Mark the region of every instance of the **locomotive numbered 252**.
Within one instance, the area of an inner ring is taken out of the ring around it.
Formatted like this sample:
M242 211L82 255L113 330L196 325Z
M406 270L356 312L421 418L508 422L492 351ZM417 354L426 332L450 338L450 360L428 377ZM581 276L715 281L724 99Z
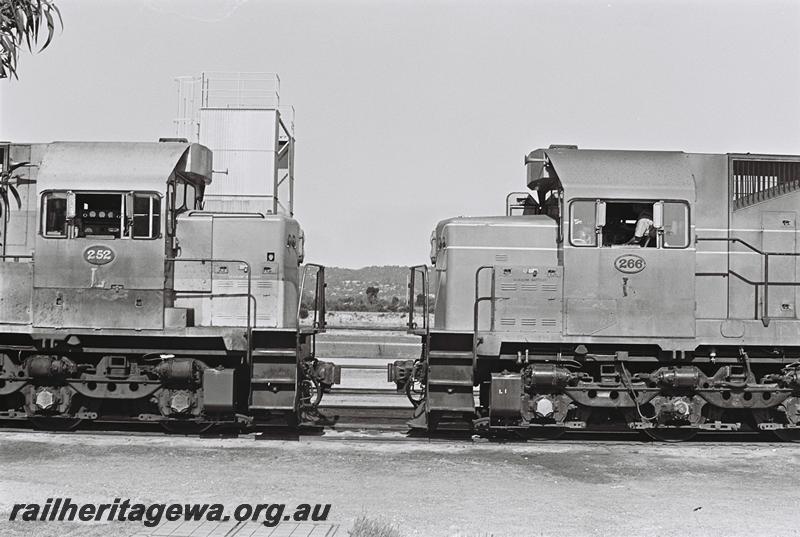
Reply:
M290 211L281 214L268 196L249 195L247 208L230 195L243 190L237 182L235 162L223 162L231 172L212 184L212 153L206 146L181 140L155 143L62 143L3 146L4 170L14 168L21 209L6 212L0 268L0 420L29 420L43 427L70 429L85 420L115 422L159 422L168 430L201 431L215 425L243 426L295 425L312 417L323 393L338 380L338 368L314 358L314 336L324 328L324 267L309 264L302 270L304 235ZM273 133L284 127L277 110L208 110L207 122L229 123L229 130L250 122L271 122ZM294 138L286 130L270 140L272 163L264 168L291 180ZM298 313L304 286L316 293L314 315L308 326L302 326Z
M390 376L418 407L410 425L421 428L472 427L480 431L554 437L569 429L621 427L642 430L658 439L682 440L702 431L734 431L749 427L792 439L800 437L800 324L796 313L798 280L797 206L800 201L800 157L741 154L716 155L669 152L579 150L567 145L533 151L526 158L528 192L510 194L505 216L448 219L439 223L432 237L433 277L424 266L412 268L412 293L435 287L436 299L433 326L428 326L428 312L408 325L424 339L420 360L391 364Z

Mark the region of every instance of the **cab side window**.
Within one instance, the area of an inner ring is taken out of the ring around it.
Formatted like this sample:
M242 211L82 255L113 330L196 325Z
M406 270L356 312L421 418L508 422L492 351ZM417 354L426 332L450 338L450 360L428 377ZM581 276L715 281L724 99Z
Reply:
M575 200L570 203L570 241L573 246L588 247L627 248L685 248L689 246L689 234L690 228L688 203L681 201L643 200L601 200Z
M124 227L124 198L121 194L75 193L76 211L75 226L78 237L88 237L93 236L111 238L121 238Z
M625 245L656 248L657 233L653 223L654 202L620 202L608 201L606 205L606 220L603 227L603 246L610 246Z
M42 198L42 234L46 237L62 238L66 237L67 196L65 192L50 192L44 194Z
M90 238L95 237L101 239L155 239L161 236L161 196L156 193L116 192L86 192L59 191L42 193L41 218L40 228L42 236L49 238Z
M683 203L675 202L665 202L663 205L663 244L664 248L685 248L689 243L689 227L687 206Z
M141 194L137 193L133 195L133 215L132 238L137 239L148 239L157 238L160 233L161 203L160 197L155 194Z
M570 240L573 245L578 246L597 246L596 222L595 201L574 201L570 207Z

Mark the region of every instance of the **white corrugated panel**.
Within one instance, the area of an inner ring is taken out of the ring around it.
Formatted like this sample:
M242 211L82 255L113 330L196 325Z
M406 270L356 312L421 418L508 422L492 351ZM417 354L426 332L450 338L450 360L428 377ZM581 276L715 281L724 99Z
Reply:
M200 142L213 150L215 171L219 172L227 170L227 175L215 172L212 184L206 190L207 195L268 195L272 193L277 145L277 129L278 113L274 110L222 109L201 109L200 114Z

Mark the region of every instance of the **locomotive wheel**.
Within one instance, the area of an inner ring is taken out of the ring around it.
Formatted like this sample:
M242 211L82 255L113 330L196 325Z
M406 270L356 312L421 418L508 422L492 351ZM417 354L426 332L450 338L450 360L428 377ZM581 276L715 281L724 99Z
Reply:
M656 427L643 429L646 434L653 440L671 443L676 443L690 440L698 434L699 429L687 428L677 428Z
M42 416L31 416L29 419L34 429L39 430L61 432L72 431L78 428L84 420L79 418L66 418Z
M214 427L214 423L201 422L177 420L170 420L168 421L159 421L160 425L167 433L182 435L198 435L206 433Z

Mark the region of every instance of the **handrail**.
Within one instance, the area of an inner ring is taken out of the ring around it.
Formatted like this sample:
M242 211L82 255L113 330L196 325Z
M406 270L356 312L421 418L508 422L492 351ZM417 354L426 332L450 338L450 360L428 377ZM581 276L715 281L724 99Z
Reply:
M422 276L422 285L424 297L423 310L423 328L424 332L421 359L427 364L430 347L430 342L429 281L429 273L427 264L411 266L408 287L409 291L408 300L409 314L406 333L412 334L417 334L416 329L418 325L414 321L415 298L416 284L416 275L418 271Z
M305 283L309 267L315 267L317 270L315 274L314 315L312 323L312 329L311 356L316 357L316 334L320 332L324 332L326 328L326 297L325 268L323 265L312 263L307 263L303 265L303 270L300 282L296 322L297 330L297 346L299 351L301 326L300 325L300 313L305 287Z
M696 237L695 242L709 242L714 241L723 242L740 243L754 252L763 256L800 256L800 252L765 252L739 238L733 237L728 238L726 237Z
M12 259L16 261L14 262L19 262L20 259L29 259L33 260L34 256L32 255L0 255L0 260Z
M764 285L764 299L763 310L761 318L762 322L765 327L769 326L770 319L768 314L769 310L769 286L800 286L800 282L769 282L769 260L770 256L800 257L800 252L767 252L760 249L737 237L696 237L694 242L718 242L739 243L749 249L753 252L763 257L763 262L764 280L760 282L753 281L729 269L727 273L696 273L695 276L718 276L725 277L732 275L750 285L755 287L755 295L754 320L758 320L758 308L759 286Z
M410 273L408 286L409 292L408 296L409 312L407 327L407 333L413 333L418 324L414 320L414 312L416 284L416 275L418 271L422 276L422 284L424 297L423 312L423 329L428 336L430 330L429 323L429 276L428 265L424 264L409 267Z
M479 321L479 306L481 302L488 300L491 302L490 331L494 331L495 327L495 313L494 309L495 293L496 269L494 265L482 265L476 270L475 277L475 290L473 312L473 368L477 363L477 353ZM479 280L481 272L488 269L491 269L491 294L488 298L479 296Z
M313 263L305 263L300 284L300 292L298 297L297 320L298 330L300 326L300 310L302 305L303 295L305 288L305 282L309 267L313 267L317 268L315 285L314 308L314 315L312 327L320 332L325 330L326 322L325 266Z
M517 208L523 208L526 206L523 202L522 204L518 203L513 204L509 203L512 196L518 196L522 195L526 197L530 196L530 192L516 191L517 192L512 192L507 195L505 204L506 206L506 216L512 216L512 209Z
M206 263L237 263L245 266L247 277L247 293L243 294L239 293L235 294L218 294L201 292L198 294L212 298L216 296L221 297L247 297L247 323L246 327L247 349L246 355L248 364L252 365L252 325L257 323L257 319L253 318L253 322L251 325L251 318L257 309L257 300L252 293L252 273L250 265L247 261L234 259L196 258L186 258L166 257L165 262L192 262L205 264ZM176 295L188 292L175 290L173 285L173 291ZM251 309L251 299L253 304ZM190 296L195 295L192 292Z

